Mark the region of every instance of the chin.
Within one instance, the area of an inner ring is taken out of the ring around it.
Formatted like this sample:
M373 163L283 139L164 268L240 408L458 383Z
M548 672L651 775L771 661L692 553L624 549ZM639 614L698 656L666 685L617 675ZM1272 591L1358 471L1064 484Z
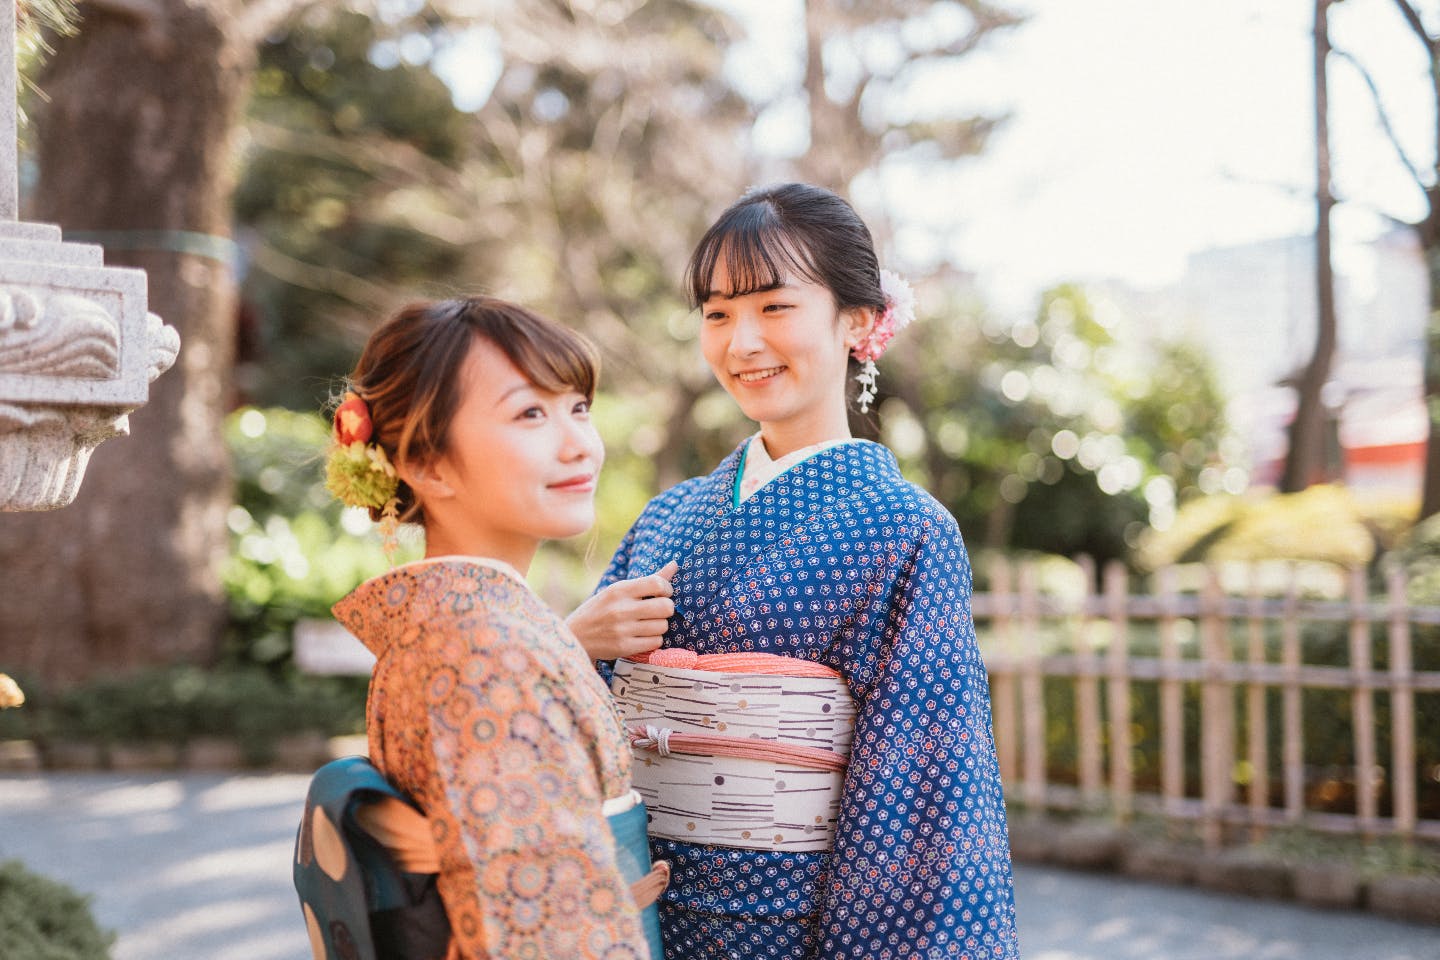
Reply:
M543 539L568 539L585 533L593 527L595 520L594 512L590 511L583 515L557 516L553 518L548 531L543 535Z

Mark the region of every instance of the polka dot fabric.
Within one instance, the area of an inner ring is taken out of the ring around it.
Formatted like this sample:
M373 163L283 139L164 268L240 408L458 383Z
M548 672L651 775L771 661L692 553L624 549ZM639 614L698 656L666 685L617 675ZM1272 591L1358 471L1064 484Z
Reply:
M461 558L410 563L364 584L334 607L336 617L378 655L366 715L371 761L391 783L417 801L430 821L440 859L438 886L455 934L451 959L528 958L642 960L648 956L636 908L621 874L602 802L630 790L630 756L615 708L577 642L555 615L515 575Z
M662 898L661 918L667 956L737 960L741 958L1014 958L1019 956L1005 810L991 727L988 684L970 613L971 570L955 520L929 494L903 479L891 452L876 443L860 442L831 447L781 473L735 509L734 485L743 445L707 477L689 480L652 500L623 541L601 585L654 572L672 558L681 564L674 583L676 610L663 644L703 653L764 652L812 660L840 671L856 701L858 716L834 848L818 853L755 851L652 840L652 855L672 862L672 883Z

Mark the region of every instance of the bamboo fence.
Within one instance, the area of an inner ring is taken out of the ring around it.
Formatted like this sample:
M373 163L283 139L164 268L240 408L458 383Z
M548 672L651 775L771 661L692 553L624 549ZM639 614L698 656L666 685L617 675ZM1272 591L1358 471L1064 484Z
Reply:
M1411 665L1414 627L1440 624L1440 608L1408 606L1401 574L1390 576L1384 600L1371 600L1363 569L1347 571L1348 598L1341 601L1303 598L1293 575L1282 596L1263 596L1255 586L1243 597L1225 594L1217 570L1207 569L1199 591L1179 592L1175 570L1159 571L1154 595L1132 595L1123 564L1107 565L1099 592L1092 564L1082 559L1086 593L1066 602L1040 593L1036 566L998 561L991 569L991 591L973 596L973 610L991 681L997 751L1008 794L1030 809L1085 808L1107 810L1122 823L1142 809L1172 820L1197 822L1207 845L1219 846L1228 826L1248 827L1253 835L1278 825L1302 825L1330 831L1440 839L1440 821L1418 816L1416 696L1440 693L1440 672L1417 672ZM1349 770L1354 790L1354 813L1317 810L1306 802L1304 690L1347 690L1353 740L1348 756L1326 759ZM1047 782L1045 682L1058 677L1074 685L1075 786ZM1134 683L1155 682L1158 732L1158 791L1137 795L1133 761ZM1305 663L1301 625L1324 622L1348 624L1348 666ZM1186 776L1186 752L1184 698L1199 694L1198 786ZM1389 755L1382 764L1375 708L1377 694L1390 698ZM1375 670L1372 637L1375 624L1387 625L1388 667ZM1130 639L1141 622L1158 637L1153 655L1135 655ZM1280 756L1272 758L1268 698L1279 696ZM1381 791L1389 784L1390 815L1381 817ZM1046 637L1068 636L1068 645L1046 643ZM1278 644L1278 662L1266 654Z

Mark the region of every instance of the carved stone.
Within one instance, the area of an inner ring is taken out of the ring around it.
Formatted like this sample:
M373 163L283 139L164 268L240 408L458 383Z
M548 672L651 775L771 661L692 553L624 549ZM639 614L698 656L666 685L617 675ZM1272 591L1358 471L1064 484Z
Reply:
M46 510L73 502L92 451L104 440L128 433L128 413L147 402L149 384L174 363L179 347L178 333L146 310L146 279L143 270L103 267L101 247L61 242L56 226L13 222L0 223L0 510Z

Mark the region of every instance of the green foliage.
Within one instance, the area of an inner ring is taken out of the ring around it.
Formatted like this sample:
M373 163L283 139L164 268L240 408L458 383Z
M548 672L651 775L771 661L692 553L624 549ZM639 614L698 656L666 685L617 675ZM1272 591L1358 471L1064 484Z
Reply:
M326 393L328 379L349 369L365 334L389 305L424 285L452 278L464 256L459 246L415 225L418 198L406 193L438 178L454 179L455 166L473 136L447 88L429 68L400 61L382 68L371 53L384 36L384 23L359 13L339 9L319 18L305 17L264 41L249 113L249 149L234 199L237 219L250 231L251 264L241 291L250 309L239 379L248 397L260 402L314 410Z
M232 662L283 665L291 656L293 623L304 617L329 617L329 607L364 580L389 568L377 535L364 511L342 508L323 487L323 457L329 443L329 427L321 415L276 409L243 408L232 413L226 421L226 440L234 462L237 500L227 519L231 533L231 550L223 576L231 615L226 655ZM412 543L397 560L412 558L417 550Z
M1440 605L1440 513L1426 519L1414 527L1393 555L1394 560L1405 569L1410 602L1426 605Z
M269 760L279 739L305 730L331 736L363 730L366 679L281 676L257 667L205 670L187 665L149 670L121 677L93 681L82 686L53 691L33 682L27 685L29 697L24 708L0 714L0 739L32 739L43 745L66 740L100 744L159 743L181 746L198 738L223 738L239 742L247 762L258 763Z
M1317 485L1295 494L1273 494L1251 497L1218 496L1193 500L1180 508L1173 524L1164 530L1151 529L1143 537L1136 561L1150 570L1171 564L1210 561L1243 561L1288 560L1325 562L1343 566L1367 564L1375 557L1377 546L1375 527L1363 506L1342 486Z
M1172 510L1177 499L1197 494L1206 470L1217 471L1227 428L1217 411L1223 408L1210 363L1198 349L1179 343L1135 343L1119 338L1125 318L1095 307L1082 289L1066 285L1046 293L1036 319L1008 326L972 303L954 302L945 314L916 325L896 347L896 367L881 378L881 390L894 393L882 406L886 438L910 471L953 511L973 546L1090 555L1100 562L1126 557L1147 522Z
M101 930L91 912L89 900L65 885L29 871L18 860L0 861L0 945L4 946L5 956L17 960L108 960L114 935Z

